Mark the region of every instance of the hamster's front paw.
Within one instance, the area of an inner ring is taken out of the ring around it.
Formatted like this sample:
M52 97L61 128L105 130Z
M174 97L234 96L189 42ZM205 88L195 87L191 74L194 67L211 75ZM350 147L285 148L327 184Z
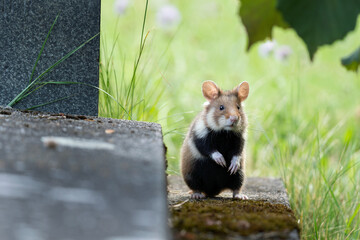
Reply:
M235 174L240 167L240 161L241 157L235 156L234 156L231 161L230 168L229 166L228 172L230 172L230 175Z
M226 167L226 162L223 156L220 152L216 151L215 152L211 154L211 158L219 165L223 167Z

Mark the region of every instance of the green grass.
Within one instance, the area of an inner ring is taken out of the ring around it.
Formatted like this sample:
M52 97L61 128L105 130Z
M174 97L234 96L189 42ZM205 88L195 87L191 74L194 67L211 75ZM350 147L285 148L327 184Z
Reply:
M38 91L45 86L49 84L66 85L77 84L81 84L98 89L104 92L104 91L95 86L84 83L75 82L53 81L47 79L47 74L54 70L59 65L65 61L91 41L95 38L99 36L100 32L75 48L53 64L43 72L35 78L34 76L37 66L47 42L56 23L58 19L59 15L57 15L50 28L46 36L38 55L29 78L29 82L27 86L7 104L7 107L12 107L14 106L28 96L37 91ZM54 99L47 102L43 103L33 106L28 107L27 110L33 109L67 99L72 97L73 95L69 96L66 96Z
M209 78L228 90L246 79L250 84L250 94L246 102L246 110L249 118L247 176L280 176L285 182L292 206L301 224L303 239L360 239L360 232L360 96L360 74L348 71L341 66L340 59L359 46L360 32L360 20L355 31L351 33L343 40L321 48L316 54L313 62L310 61L304 44L292 30L274 29L273 34L278 43L291 46L293 53L288 62L278 62L272 57L265 59L258 56L258 44L246 52L246 33L238 16L238 1L205 0L191 1L174 0L182 15L182 21L178 28L165 31L158 27L156 21L156 12L162 1L149 0L144 36L148 33L135 76L135 85L131 85L134 73L134 62L139 58L139 47L144 19L145 1L134 0L124 16L116 16L113 11L113 0L102 1L101 70L101 87L113 96L130 113L131 117L114 101L104 95L100 95L100 112L102 116L157 122L163 126L165 144L168 148L169 173L178 174L179 149L189 124L200 110L204 101L200 89L201 83ZM133 93L132 103L126 100L130 88Z
M123 33L119 32L114 29L110 30L114 35L110 36L102 34L101 45L102 49L101 53L100 68L100 88L109 94L100 93L100 104L99 108L101 116L120 118L132 120L141 120L154 121L158 118L160 109L159 102L163 94L164 90L161 85L161 77L154 78L151 73L144 72L148 69L142 64L142 58L148 57L144 51L146 48L146 44L150 31L145 32L146 18L148 10L148 1L145 1L140 14L141 18L139 32L132 36L134 38L130 40L134 45L131 46L132 52L123 51L128 48L123 41ZM111 19L116 23L110 27L118 28L121 24L119 20ZM104 22L106 22L104 14L102 15L102 29L107 28ZM141 35L140 38L135 37Z

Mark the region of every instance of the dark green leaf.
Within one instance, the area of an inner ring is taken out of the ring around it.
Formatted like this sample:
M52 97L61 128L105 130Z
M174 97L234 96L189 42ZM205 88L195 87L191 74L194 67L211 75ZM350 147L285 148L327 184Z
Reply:
M357 17L360 12L360 4L359 0L297 0L278 0L277 8L282 14L285 20L297 33L304 41L307 46L311 59L319 46L332 43L337 40L343 38L347 33L355 28Z
M342 58L341 61L342 65L343 65L349 70L356 71L358 68L360 64L360 46L359 48L346 57Z
M274 25L286 28L289 25L283 20L281 15L276 8L276 0L241 0L240 16L248 34L248 48L250 48L255 42L263 40L267 38L271 38L272 29Z

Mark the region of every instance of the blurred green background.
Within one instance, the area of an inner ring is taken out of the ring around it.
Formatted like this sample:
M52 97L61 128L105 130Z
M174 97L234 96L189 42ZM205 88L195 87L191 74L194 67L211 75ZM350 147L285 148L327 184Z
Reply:
M360 239L360 184L360 73L345 70L339 59L349 54L360 45L360 17L354 30L343 39L319 48L311 62L305 45L292 29L273 28L273 39L254 44L247 52L247 34L239 16L240 0L173 0L149 0L144 31L145 44L139 60L141 36L146 0L125 1L103 0L101 20L101 60L100 87L113 96L117 101L104 94L100 94L100 116L157 122L162 124L165 144L168 148L167 159L169 163L168 174L179 174L179 150L188 127L205 102L201 92L201 85L204 80L213 80L224 89L230 89L246 80L250 85L250 94L245 103L245 110L249 119L246 172L248 176L268 176L281 177L286 185L292 207L295 211L303 230L302 239Z

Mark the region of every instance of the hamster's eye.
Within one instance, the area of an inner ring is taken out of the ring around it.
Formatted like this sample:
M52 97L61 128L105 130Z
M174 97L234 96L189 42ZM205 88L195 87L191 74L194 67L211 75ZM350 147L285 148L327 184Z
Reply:
M237 109L240 110L240 106L238 105L237 104Z
M220 105L219 109L222 110L224 110L226 108L222 105Z

